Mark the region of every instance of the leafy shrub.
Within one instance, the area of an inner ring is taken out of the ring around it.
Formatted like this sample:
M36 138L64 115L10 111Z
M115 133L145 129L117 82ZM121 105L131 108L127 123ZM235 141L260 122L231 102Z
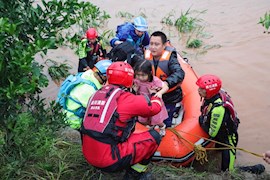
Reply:
M110 46L110 38L113 37L114 33L113 30L106 30L102 32L102 34L101 32L99 36L100 38L100 43L102 47Z
M167 15L167 16L162 18L161 23L163 23L167 25L172 26L175 24L173 19L174 17L174 13L176 12L173 11L171 12Z
M80 32L91 26L101 26L109 16L107 13L101 11L89 2L79 2L76 0L50 0L48 1L42 0L37 3L33 0L19 0L3 1L0 2L0 55L1 59L0 64L0 104L1 108L0 131L0 177L3 179L18 179L15 177L29 177L40 179L38 175L33 174L29 176L34 169L26 169L32 167L36 164L43 164L44 157L50 158L53 153L57 156L55 148L56 139L55 133L59 127L64 126L64 115L61 111L60 107L53 102L49 104L39 97L42 88L48 86L48 79L43 73L43 66L37 63L34 58L37 53L46 54L49 49L55 49L64 45L73 46L77 44L81 37ZM61 171L61 168L57 168L54 161L50 161L46 166ZM49 173L46 175L42 174L51 180L50 173L42 168L42 173ZM60 68L67 69L67 66L61 66ZM56 165L62 165L58 161ZM57 180L57 176L53 176Z
M266 31L264 31L270 33L268 30L270 26L270 13L267 13L267 11L264 15L264 17L260 17L260 20L258 24L260 24L264 27Z
M190 16L191 12L189 8L186 12L181 12L181 14L179 18L177 18L174 24L174 27L175 25L178 31L183 33L190 32L199 27L199 24L198 23L202 20L197 17L199 16L194 17Z
M198 39L192 39L194 40L189 40L187 43L187 48L197 48L201 47L202 43L202 41Z
M21 172L27 168L29 164L34 164L39 162L43 162L44 157L49 157L52 152L54 144L56 140L56 133L59 128L64 126L64 114L61 113L59 105L52 102L47 109L44 109L45 104L44 100L39 99L31 102L32 112L21 113L16 116L10 116L8 120L8 124L7 129L3 131L7 134L6 137L6 143L2 147L0 151L1 155L0 161L1 169L0 171L1 177L12 178L19 176Z
M129 12L125 12L119 11L121 12L118 12L116 16L122 18L124 18L130 20L135 17L134 16L134 15Z
M51 59L47 59L45 63L49 66L48 68L48 72L51 77L53 81L55 81L56 84L60 85L61 80L65 79L70 73L69 72L70 68L71 69L73 68L68 64L64 63L60 63L60 64L55 61ZM48 65L50 63L53 65Z
M22 109L21 105L29 95L39 93L41 88L48 85L48 81L42 72L43 67L35 62L34 55L39 52L46 54L48 49L55 49L60 46L64 45L75 44L80 40L81 36L77 34L74 28L83 24L86 26L97 26L103 23L109 16L105 12L101 12L97 7L88 2L79 2L75 0L70 0L60 1L56 0L46 1L42 0L40 4L33 5L34 0L13 1L1 1L0 22L0 44L2 61L0 63L0 71L1 79L0 96L1 108L0 112L6 120L10 114L16 114Z

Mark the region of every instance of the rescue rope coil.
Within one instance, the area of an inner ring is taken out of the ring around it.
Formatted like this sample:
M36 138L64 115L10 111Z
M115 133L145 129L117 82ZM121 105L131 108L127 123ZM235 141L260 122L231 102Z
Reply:
M208 162L207 154L206 149L207 148L205 148L200 145L194 145L194 147L195 159L200 162L201 166L202 165L206 162Z
M198 135L193 134L182 131L181 132L194 136L200 138L202 138L211 142L225 146L226 147L214 148L205 148L200 145L193 144L192 142L184 138L178 131L173 128L166 128L170 131L175 134L178 138L183 140L190 144L192 147L193 145L194 150L193 150L195 154L195 159L201 163L199 164L205 164L203 163L208 162L207 153L206 151L209 150L220 150L231 149L240 150L258 157L263 157L262 155L249 151L243 148L235 147L231 146L227 144L222 143L218 141L216 141L212 139L207 138L198 136Z

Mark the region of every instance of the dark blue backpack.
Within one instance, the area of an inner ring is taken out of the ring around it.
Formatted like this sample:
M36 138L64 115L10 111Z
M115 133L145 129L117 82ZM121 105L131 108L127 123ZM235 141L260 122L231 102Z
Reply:
M136 36L135 32L131 33L132 32L130 31L134 31L134 25L133 24L129 22L124 22L126 23L117 26L117 32L116 30L117 37L118 37L120 41L128 41L134 47L136 51L140 52L141 48L142 42L145 36L145 34L144 33L141 37L137 37L137 35ZM134 34L135 37L131 37L133 36L130 34Z
M86 110L79 101L71 97L70 94L71 90L77 85L81 83L84 83L92 86L96 90L98 90L95 84L92 82L81 77L82 73L78 73L75 75L69 75L61 85L60 89L57 96L57 101L61 106L64 109L75 114L76 115L81 118L84 116ZM74 111L75 110L70 110L66 105L67 98L68 99L70 99L80 105L81 107Z
M124 22L126 23L117 26L117 32L116 30L117 37L121 40L126 40L128 37L130 31L133 27L132 23L128 22Z

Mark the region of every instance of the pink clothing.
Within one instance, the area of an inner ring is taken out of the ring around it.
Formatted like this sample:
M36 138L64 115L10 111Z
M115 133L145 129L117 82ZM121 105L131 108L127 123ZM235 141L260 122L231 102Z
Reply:
M148 90L148 88L157 88L159 92L159 90L163 87L163 83L165 83L157 77L155 75L152 82L141 82L140 80L136 79L134 79L134 84L139 87L138 88L137 94L146 95L149 97L151 96ZM140 115L138 118L139 122L146 123L150 125L156 125L161 123L166 119L168 118L168 114L165 106L162 100L162 103L163 105L161 110L160 113L156 114L156 115L149 118L140 117Z

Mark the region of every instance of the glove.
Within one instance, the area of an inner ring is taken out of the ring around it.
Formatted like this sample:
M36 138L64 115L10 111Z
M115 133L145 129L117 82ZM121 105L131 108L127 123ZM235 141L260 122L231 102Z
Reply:
M80 59L79 60L82 65L84 69L85 68L88 66L87 60L84 58Z
M118 40L116 41L115 41L114 45L118 45L124 42L119 40Z
M206 123L206 119L207 120L205 116L200 116L199 119L199 123L202 129L207 133L208 133L209 129L209 125L210 124Z
M201 127L204 125L204 116L200 116L199 119L199 123Z

